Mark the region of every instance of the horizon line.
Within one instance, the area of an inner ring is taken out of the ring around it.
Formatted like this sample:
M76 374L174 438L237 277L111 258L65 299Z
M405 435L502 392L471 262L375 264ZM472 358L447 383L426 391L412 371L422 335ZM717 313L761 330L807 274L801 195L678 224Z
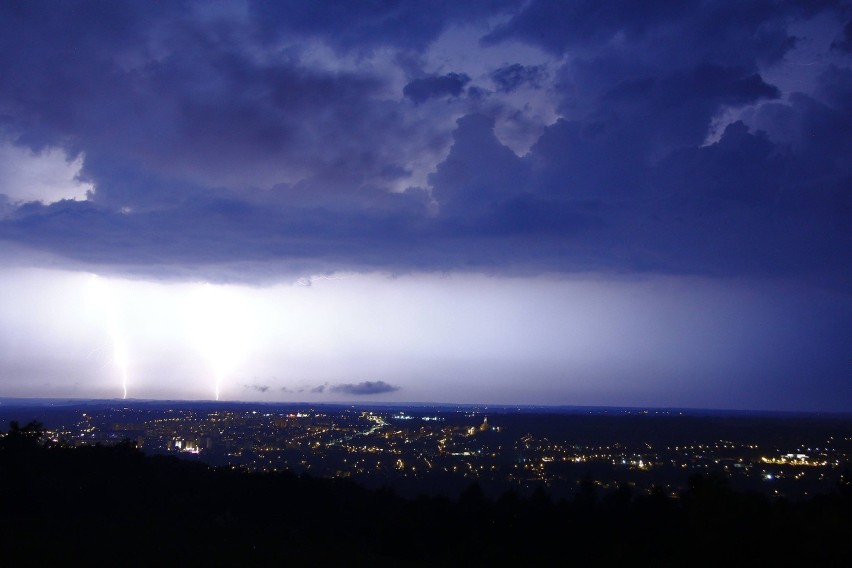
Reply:
M792 410L706 407L688 407L641 405L539 404L493 403L423 402L397 402L376 400L340 401L257 401L235 400L193 399L98 398L74 397L0 397L0 406L7 402L13 403L64 402L71 404L131 404L165 404L169 403L211 405L225 405L229 404L271 406L275 405L330 406L339 407L343 406L364 407L371 405L393 407L443 407L487 409L491 408L504 410L511 409L521 410L525 409L552 410L568 409L605 411L612 410L647 412L654 411L673 411L695 413L735 413L801 415L828 415L852 418L852 410L843 411L831 410Z

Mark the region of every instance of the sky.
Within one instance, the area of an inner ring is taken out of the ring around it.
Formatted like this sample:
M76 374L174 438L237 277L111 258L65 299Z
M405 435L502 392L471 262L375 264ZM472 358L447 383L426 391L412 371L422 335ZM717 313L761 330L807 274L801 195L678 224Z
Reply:
M671 407L852 412L852 2L790 1L370 1L47 2L10 0L0 7L0 397L47 397L339 402L351 401Z

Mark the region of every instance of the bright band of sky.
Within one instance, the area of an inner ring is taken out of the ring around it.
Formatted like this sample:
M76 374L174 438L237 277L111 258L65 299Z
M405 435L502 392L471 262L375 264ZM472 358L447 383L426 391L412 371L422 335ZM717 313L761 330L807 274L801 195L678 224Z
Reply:
M380 400L522 404L602 404L732 408L825 408L821 399L802 400L812 373L835 373L838 389L842 388L842 371L813 358L822 349L829 362L843 346L832 344L831 327L839 317L832 297L821 303L802 303L791 289L708 280L658 277L603 280L592 275L567 278L494 278L483 276L434 276L341 275L268 287L233 286L198 283L154 283L44 270L5 271L3 295L15 294L15 302L0 303L0 327L17 331L0 337L0 370L7 378L5 395L121 398L125 379L129 398L213 399L219 381L223 399L275 401L338 401L352 398L333 386L380 380L399 389L379 394Z

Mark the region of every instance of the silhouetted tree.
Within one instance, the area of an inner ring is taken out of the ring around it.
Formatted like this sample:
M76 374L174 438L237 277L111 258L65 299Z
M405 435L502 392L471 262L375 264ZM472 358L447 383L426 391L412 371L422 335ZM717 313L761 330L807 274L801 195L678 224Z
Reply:
M846 499L852 498L852 470L847 466L840 475L838 479L837 486L839 493Z
M631 504L633 500L633 488L628 482L621 482L615 491L608 495L607 502L616 509L622 511L626 510Z
M597 503L598 498L596 482L591 477L587 475L579 482L579 491L574 498L574 504L583 509L593 509Z
M21 444L33 446L38 444L38 443L44 435L44 428L42 423L35 420L27 423L22 429L18 421L11 421L9 430L4 438L2 439L5 443L14 445Z

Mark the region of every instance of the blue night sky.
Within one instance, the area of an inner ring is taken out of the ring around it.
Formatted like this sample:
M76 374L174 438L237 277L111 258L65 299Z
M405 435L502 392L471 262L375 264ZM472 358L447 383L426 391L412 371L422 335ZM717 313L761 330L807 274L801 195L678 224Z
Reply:
M0 396L259 400L264 401L370 401L700 407L852 412L852 3L803 1L491 1L165 2L8 0L0 9Z

